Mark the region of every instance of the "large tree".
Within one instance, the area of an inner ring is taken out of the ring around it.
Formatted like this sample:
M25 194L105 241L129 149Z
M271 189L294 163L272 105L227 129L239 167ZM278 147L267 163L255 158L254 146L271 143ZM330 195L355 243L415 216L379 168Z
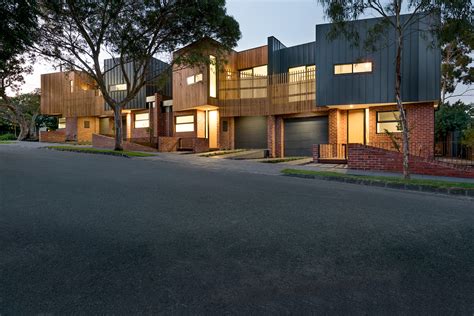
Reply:
M13 126L20 126L20 131L19 140L23 140L27 138L32 139L37 139L37 123L36 121L40 111L40 96L39 89L31 93L20 94L16 96L9 98L9 103L8 107L0 108L0 115Z
M152 73L150 65L152 56L168 54L187 44L205 37L209 37L219 41L224 49L232 48L240 37L240 31L237 21L226 13L225 0L163 0L159 1L145 0L42 0L41 5L41 25L42 43L36 47L43 55L57 60L75 70L82 71L94 79L106 102L114 110L115 134L115 150L122 150L122 124L121 113L124 108L148 82L163 83L162 77L170 72ZM104 58L114 58L116 67L120 68L127 86L124 98L118 98L108 90L105 80L106 71L102 64ZM178 65L190 65L204 62L202 57L195 50L193 54L183 54L169 61L171 66ZM129 74L124 66L131 63L134 71Z
M16 117L20 117L22 114L17 112L17 108L13 105L10 94L17 91L24 82L24 75L31 72L32 68L27 62L29 58L28 49L34 42L36 38L37 32L36 1L20 0L3 0L0 9L0 49L0 106L4 111L8 110ZM27 126L20 124L20 132L17 140L22 140L28 136L28 130Z
M409 126L403 101L402 82L403 78L402 69L402 60L404 37L409 35L410 27L428 15L438 15L444 10L450 10L449 1L434 0L390 0L386 1L374 0L362 0L358 1L348 0L318 0L325 8L326 15L334 22L334 28L332 34L343 34L356 44L359 37L357 33L353 30L348 29L346 22L359 19L361 16L370 15L374 15L380 18L380 22L368 30L366 39L362 44L368 48L373 49L377 47L376 43L380 40L386 38L386 32L392 32L395 34L394 41L388 45L388 49L392 48L394 51L395 77L394 94L397 106L400 113L400 123L402 131L403 172L404 178L410 178L409 165L410 146L409 145ZM465 10L472 10L472 5L470 0L459 0L458 7ZM410 17L406 19L401 18L403 13L413 13ZM456 11L451 18L456 19ZM434 27L431 31L435 31Z

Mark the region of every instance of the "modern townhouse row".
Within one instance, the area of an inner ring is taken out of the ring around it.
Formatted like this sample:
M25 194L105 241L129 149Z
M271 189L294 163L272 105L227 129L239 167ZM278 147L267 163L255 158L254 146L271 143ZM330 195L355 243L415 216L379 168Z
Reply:
M388 146L400 133L399 115L395 103L395 66L394 33L388 30L375 51L367 51L362 45L356 46L343 37L332 39L327 38L332 24L322 24L315 27L315 40L304 44L288 47L273 36L268 37L266 45L242 51L230 51L222 64L215 64L219 43L205 38L174 53L179 54L205 44L210 63L205 66L174 69L165 88L159 90L149 84L123 109L124 139L130 142L151 146L160 151L186 150L203 151L214 149L268 149L271 157L298 156L312 156L317 145L317 155L322 159L346 159L347 145L356 143L378 147ZM425 156L434 155L434 112L439 100L441 51L433 45L433 39L428 30L433 20L427 17L411 25L403 40L402 70L403 76L402 97L406 107L412 141L418 154ZM79 72L43 74L41 80L41 110L43 114L56 115L60 118L59 131L42 133L41 141L59 141L100 142L113 135L113 113L105 104L93 81ZM117 67L108 73L106 80L109 91L119 99L127 87ZM350 22L349 27L359 32L363 41L369 27L379 22L378 18ZM166 69L166 63L153 59L154 70ZM112 60L105 60L105 69L112 69Z

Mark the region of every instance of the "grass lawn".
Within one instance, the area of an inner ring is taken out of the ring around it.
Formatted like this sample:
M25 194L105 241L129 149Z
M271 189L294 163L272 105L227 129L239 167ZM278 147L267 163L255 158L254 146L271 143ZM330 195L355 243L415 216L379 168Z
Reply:
M13 144L16 142L12 141L4 141L0 140L0 144Z
M228 150L218 151L206 153L200 155L198 156L205 157L211 157L224 155L236 153L245 151L245 149L239 149L235 150Z
M129 151L117 151L105 149L101 149L85 147L67 146L49 146L45 148L54 150L63 151L67 151L84 153L97 154L113 155L117 156L128 157L147 157L154 156L154 154L148 153Z
M389 183L408 184L424 186L428 186L440 188L453 188L474 189L474 183L453 182L440 180L418 179L414 179L406 180L398 177L380 176L353 175L343 174L335 172L319 171L302 170L292 169L285 169L280 172L287 175L305 175L319 177L330 177L358 179L369 180L374 180Z
M304 159L309 157L288 157L286 158L281 158L265 160L261 160L260 162L265 163L279 163L292 161Z

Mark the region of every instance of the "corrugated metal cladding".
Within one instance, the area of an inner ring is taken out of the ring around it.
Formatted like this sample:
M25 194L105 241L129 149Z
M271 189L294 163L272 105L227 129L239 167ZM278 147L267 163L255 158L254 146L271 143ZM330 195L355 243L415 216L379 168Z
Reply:
M378 103L395 103L395 59L396 55L395 46L395 31L390 27L378 43L379 48L374 52L368 52L361 46L353 47L349 41L343 37L333 40L328 40L327 35L331 27L330 23L316 26L316 93L318 106ZM426 30L437 21L434 17L428 17L411 25L406 31L403 43L402 64L402 100L408 102L438 100L440 92L440 71L441 57L439 48L433 48L433 36ZM369 73L338 75L334 75L334 64L354 63L361 60L373 62L373 71ZM349 23L350 28L358 31L361 44L366 37L368 29L378 23L381 19L369 19ZM402 16L402 22L406 21L410 15Z
M288 72L288 69L294 67L308 65L314 65L316 60L315 57L315 42L311 42L291 47L286 47L274 37L268 37L269 71L272 74L284 73Z
M171 75L169 75L165 83L164 88L159 89L159 88L153 85L148 85L142 88L136 96L124 107L127 109L143 109L146 105L146 96L150 96L157 92L162 91L164 95L171 96ZM113 59L106 59L104 62L104 69L113 69L105 74L105 81L108 88L110 85L121 84L125 83L121 67L114 67L115 64ZM151 72L150 70L149 78L153 78L158 74L168 69L168 64L154 58L153 57L150 66ZM111 92L112 97L119 101L125 98L127 92L123 91L117 91L115 92ZM134 73L133 64L131 63L127 63L124 68L129 77L132 77ZM105 103L105 110L110 110L109 106Z

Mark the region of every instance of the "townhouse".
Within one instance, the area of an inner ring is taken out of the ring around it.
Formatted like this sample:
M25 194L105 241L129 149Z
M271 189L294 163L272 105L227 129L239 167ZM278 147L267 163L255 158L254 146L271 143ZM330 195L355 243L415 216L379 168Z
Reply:
M327 39L332 24L316 25L314 42L288 47L271 35L265 45L242 51L229 51L223 63L218 57L219 43L205 38L174 53L181 54L203 45L210 62L207 66L175 68L166 87L158 90L152 84L145 87L123 112L125 130L124 137L127 141L153 147L161 151L183 150L204 151L212 149L267 149L272 157L314 155L314 145L318 144L318 157L330 159L346 159L348 143L356 143L382 147L392 142L400 132L399 116L395 103L395 66L394 33L388 30L374 51L368 51L361 45L356 47L345 38ZM411 130L411 138L417 152L425 156L433 155L434 139L434 110L438 103L440 90L440 50L432 45L433 39L427 31L432 21L429 16L425 19L410 25L403 42L404 48L402 59L403 82L402 91ZM91 142L113 134L112 114L91 81L80 73L69 73L42 74L41 113L60 116L60 130L42 134L41 141L68 141ZM107 82L110 91L119 94L127 88L118 68L108 73ZM380 21L376 18L350 22L349 28L359 31L362 42L367 34L367 29ZM163 62L154 59L153 63L158 71L167 67ZM105 60L105 67L111 67L111 60Z

